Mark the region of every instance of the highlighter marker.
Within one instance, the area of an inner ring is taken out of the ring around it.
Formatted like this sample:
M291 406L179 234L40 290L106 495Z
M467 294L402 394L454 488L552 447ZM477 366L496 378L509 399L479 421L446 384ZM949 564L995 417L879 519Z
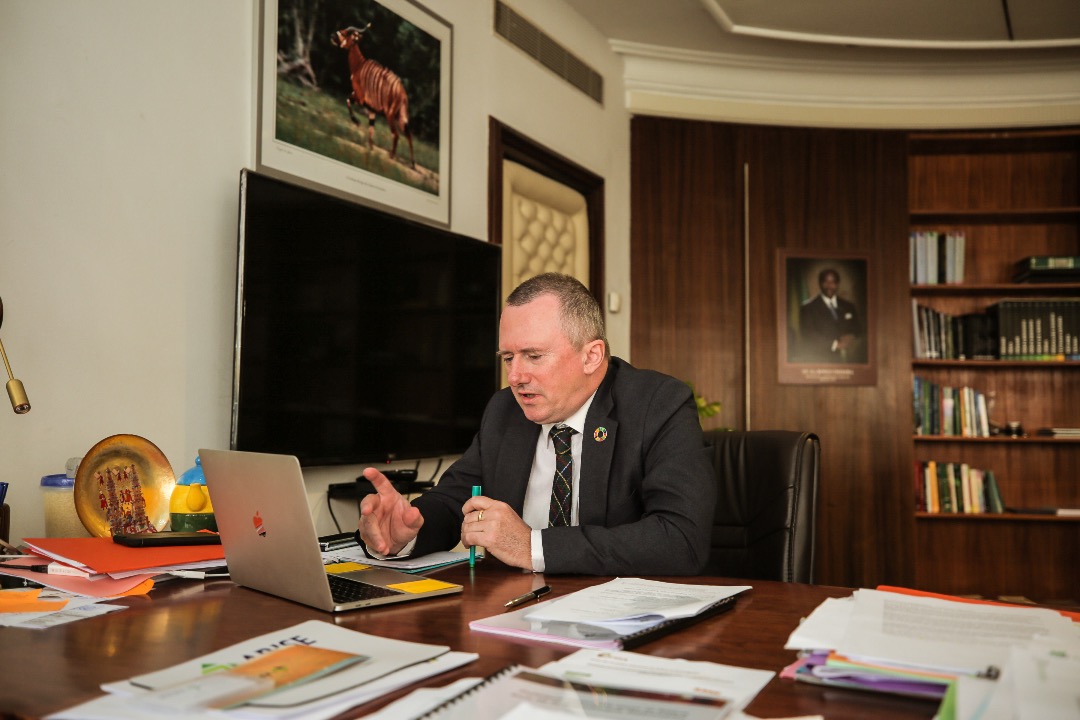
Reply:
M476 552L475 545L471 545L469 551L469 564L470 568L475 567ZM481 493L481 486L475 484L472 488L472 497L479 496Z

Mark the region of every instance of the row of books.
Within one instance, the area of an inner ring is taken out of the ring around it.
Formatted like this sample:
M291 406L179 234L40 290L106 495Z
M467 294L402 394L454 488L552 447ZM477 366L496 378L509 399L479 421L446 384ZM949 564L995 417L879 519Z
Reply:
M985 312L969 313L961 315L952 315L921 304L912 299L912 319L914 356L919 359L985 360L998 358L999 339L993 316Z
M1008 298L991 305L988 311L997 329L998 345L998 356L1005 360L1071 360L1080 359L1080 298L1034 299L1016 299Z
M1004 513L1005 509L993 471L974 468L965 463L926 461L916 461L915 468L916 511L932 513Z
M911 282L917 284L963 283L965 272L964 261L966 240L964 232L958 231L942 232L934 231L912 231L909 235L910 252L909 257Z
M988 307L986 311L954 315L920 303L912 298L913 351L917 359L986 360L990 359L1055 361L1080 360L1080 298L1034 299L1005 298Z
M990 437L990 430L987 403L985 394L969 387L942 386L916 374L913 379L914 434L923 436Z

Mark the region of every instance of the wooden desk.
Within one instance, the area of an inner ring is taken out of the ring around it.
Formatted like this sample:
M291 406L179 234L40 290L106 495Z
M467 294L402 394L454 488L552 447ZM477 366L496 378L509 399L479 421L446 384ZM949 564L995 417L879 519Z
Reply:
M573 648L514 640L468 630L469 621L502 612L502 603L546 582L552 586L551 599L610 578L572 576L536 576L516 571L488 558L471 571L466 565L441 570L435 576L465 585L463 594L332 615L220 581L179 580L162 583L147 596L118 601L129 609L44 630L0 629L0 717L37 717L101 695L100 684L163 668L253 637L310 619L321 619L362 632L407 640L450 645L451 649L479 653L478 661L427 682L438 686L461 677L487 675L512 662L534 667L573 652ZM782 647L794 626L825 598L850 595L845 588L700 577L658 579L679 582L753 585L753 590L740 596L733 610L644 645L635 651L666 657L705 660L778 672L795 657ZM874 717L878 719L932 717L936 703L850 691L832 690L774 678L746 711L763 718L819 714L831 719ZM355 710L344 717L358 717L413 689L408 688L377 702Z

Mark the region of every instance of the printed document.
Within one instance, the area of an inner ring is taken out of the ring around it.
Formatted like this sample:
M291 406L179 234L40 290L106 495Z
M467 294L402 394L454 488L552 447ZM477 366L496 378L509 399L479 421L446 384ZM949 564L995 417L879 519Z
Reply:
M747 706L775 675L772 671L743 668L711 662L659 657L634 652L582 649L559 660L551 662L538 669L541 673L566 680L604 686L725 699L735 710Z
M694 616L718 602L750 589L750 586L719 586L672 583L635 578L618 578L606 583L586 588L543 604L526 616L531 620L539 620L601 624L653 624L664 620Z
M1069 635L1071 622L1054 610L1030 607L1007 607L966 603L863 589L854 593L855 602L848 629L835 651L850 658L884 662L950 673L977 674L986 672L990 666L1000 669L1007 660L1010 646L1025 643L1038 636Z

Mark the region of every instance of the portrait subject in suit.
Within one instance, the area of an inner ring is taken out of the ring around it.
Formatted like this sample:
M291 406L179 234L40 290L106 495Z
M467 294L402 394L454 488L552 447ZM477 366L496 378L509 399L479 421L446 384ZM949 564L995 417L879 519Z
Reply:
M799 310L799 323L796 361L807 363L866 363L865 345L861 342L865 329L859 309L854 303L841 296L841 275L834 267L826 267L818 273L819 293L802 304Z

